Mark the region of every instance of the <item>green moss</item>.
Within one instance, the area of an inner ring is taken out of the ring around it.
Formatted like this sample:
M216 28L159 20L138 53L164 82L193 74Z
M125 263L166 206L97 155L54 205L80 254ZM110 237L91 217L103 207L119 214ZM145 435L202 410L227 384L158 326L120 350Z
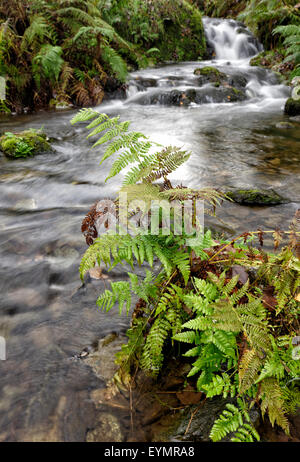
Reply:
M52 150L51 146L47 140L47 136L42 132L31 129L15 134L8 132L3 135L0 139L0 149L7 157L12 158L23 158L30 157L36 154Z
M244 205L249 205L266 206L283 204L288 202L288 200L284 198L272 190L244 189L240 189L238 190L226 192L226 195L235 202Z
M211 76L220 77L226 75L222 73L217 69L213 67L207 66L206 67L200 68L195 69L194 72L195 75L207 76Z

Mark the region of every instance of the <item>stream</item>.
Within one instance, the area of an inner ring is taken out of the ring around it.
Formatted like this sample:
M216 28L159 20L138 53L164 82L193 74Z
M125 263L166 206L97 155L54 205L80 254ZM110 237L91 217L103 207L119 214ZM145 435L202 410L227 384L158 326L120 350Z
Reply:
M111 332L124 332L129 324L129 318L119 316L117 310L112 310L108 316L96 309L96 298L104 288L103 281L89 279L84 286L79 279L78 267L86 245L80 229L82 218L96 200L112 197L119 188L121 180L118 176L105 185L104 180L110 168L109 162L99 168L100 152L92 149L83 126L71 126L70 120L77 111L68 110L57 112L41 112L31 115L0 117L0 133L42 127L53 141L54 153L46 153L30 159L9 161L0 152L0 335L6 338L7 360L0 362L0 441L84 441L87 430L98 416L90 396L91 390L103 387L104 383L94 375L90 367L78 356L83 349L91 346ZM96 109L132 122L131 128L144 133L162 144L183 146L193 153L189 161L173 174L172 182L192 187L271 188L290 201L284 204L271 207L248 207L229 203L222 208L220 215L232 235L251 229L287 228L300 203L300 124L295 122L288 129L282 122L290 121L282 112L291 89L279 83L277 75L268 70L249 66L249 60L263 48L242 24L234 21L204 18L206 36L214 54L212 60L171 64L135 72L130 75L126 98L106 101ZM218 86L193 73L195 69L213 66L226 76L226 84ZM125 269L115 268L109 276L111 280L124 278Z

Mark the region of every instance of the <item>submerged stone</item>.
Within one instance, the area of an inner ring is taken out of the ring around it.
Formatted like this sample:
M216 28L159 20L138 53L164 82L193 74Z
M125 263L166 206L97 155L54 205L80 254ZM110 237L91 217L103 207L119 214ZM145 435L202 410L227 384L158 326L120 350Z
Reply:
M19 133L15 133L7 132L2 135L0 139L0 150L9 158L24 158L31 157L37 154L44 152L51 151L52 147L48 141L47 135L39 130L30 129Z
M288 203L289 201L288 199L284 198L277 193L271 189L269 190L247 189L239 189L232 191L226 192L226 195L235 202L244 205L263 206L278 205Z
M290 129L294 128L294 125L292 123L288 122L280 122L276 124L276 128L283 129Z

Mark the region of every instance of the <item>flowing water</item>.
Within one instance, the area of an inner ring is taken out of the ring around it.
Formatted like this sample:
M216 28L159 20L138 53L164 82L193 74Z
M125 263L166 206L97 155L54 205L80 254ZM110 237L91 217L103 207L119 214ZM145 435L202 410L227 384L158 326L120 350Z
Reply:
M104 386L83 360L77 357L78 353L112 331L124 331L129 319L119 317L116 310L107 315L98 311L95 305L96 295L104 289L103 281L90 280L83 287L79 280L77 268L86 246L80 231L82 217L95 200L112 196L121 183L119 178L103 184L109 165L98 167L100 153L91 149L82 126L71 127L70 120L76 111L67 111L0 118L0 132L43 127L52 140L56 153L44 154L31 159L10 161L0 156L0 285L1 289L0 312L0 335L7 339L7 360L0 362L0 441L45 440L81 441L97 416L89 394L92 389ZM106 102L97 109L112 116L119 114L123 120L131 120L133 129L143 132L161 143L183 146L193 152L190 160L173 175L174 182L194 186L272 188L289 199L288 203L274 207L245 207L230 203L220 213L233 234L258 227L272 229L276 226L286 227L299 206L300 138L300 124L295 123L288 129L277 124L288 120L283 114L284 103L290 92L289 88L280 84L275 74L267 70L251 67L248 60L261 50L261 46L243 25L234 21L204 18L207 40L215 52L211 61L170 64L133 73L130 77L126 99ZM193 71L206 66L214 66L226 75L226 85L218 87L210 82L203 82ZM122 278L124 270L116 269L109 278ZM242 91L233 93L232 85Z

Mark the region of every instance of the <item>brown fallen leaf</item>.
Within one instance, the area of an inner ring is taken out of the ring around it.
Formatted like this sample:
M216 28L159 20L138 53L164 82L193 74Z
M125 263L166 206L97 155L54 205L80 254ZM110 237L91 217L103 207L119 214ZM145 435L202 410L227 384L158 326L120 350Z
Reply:
M263 306L270 311L271 310L275 310L277 306L278 303L276 298L274 295L274 288L273 286L269 286L264 289L262 303L263 301Z
M196 404L201 400L203 394L204 393L195 391L193 387L189 385L181 392L176 393L176 396L183 405L187 405Z
M89 270L89 274L92 279L108 279L108 276L103 274L102 271L103 270L99 267L95 267Z

